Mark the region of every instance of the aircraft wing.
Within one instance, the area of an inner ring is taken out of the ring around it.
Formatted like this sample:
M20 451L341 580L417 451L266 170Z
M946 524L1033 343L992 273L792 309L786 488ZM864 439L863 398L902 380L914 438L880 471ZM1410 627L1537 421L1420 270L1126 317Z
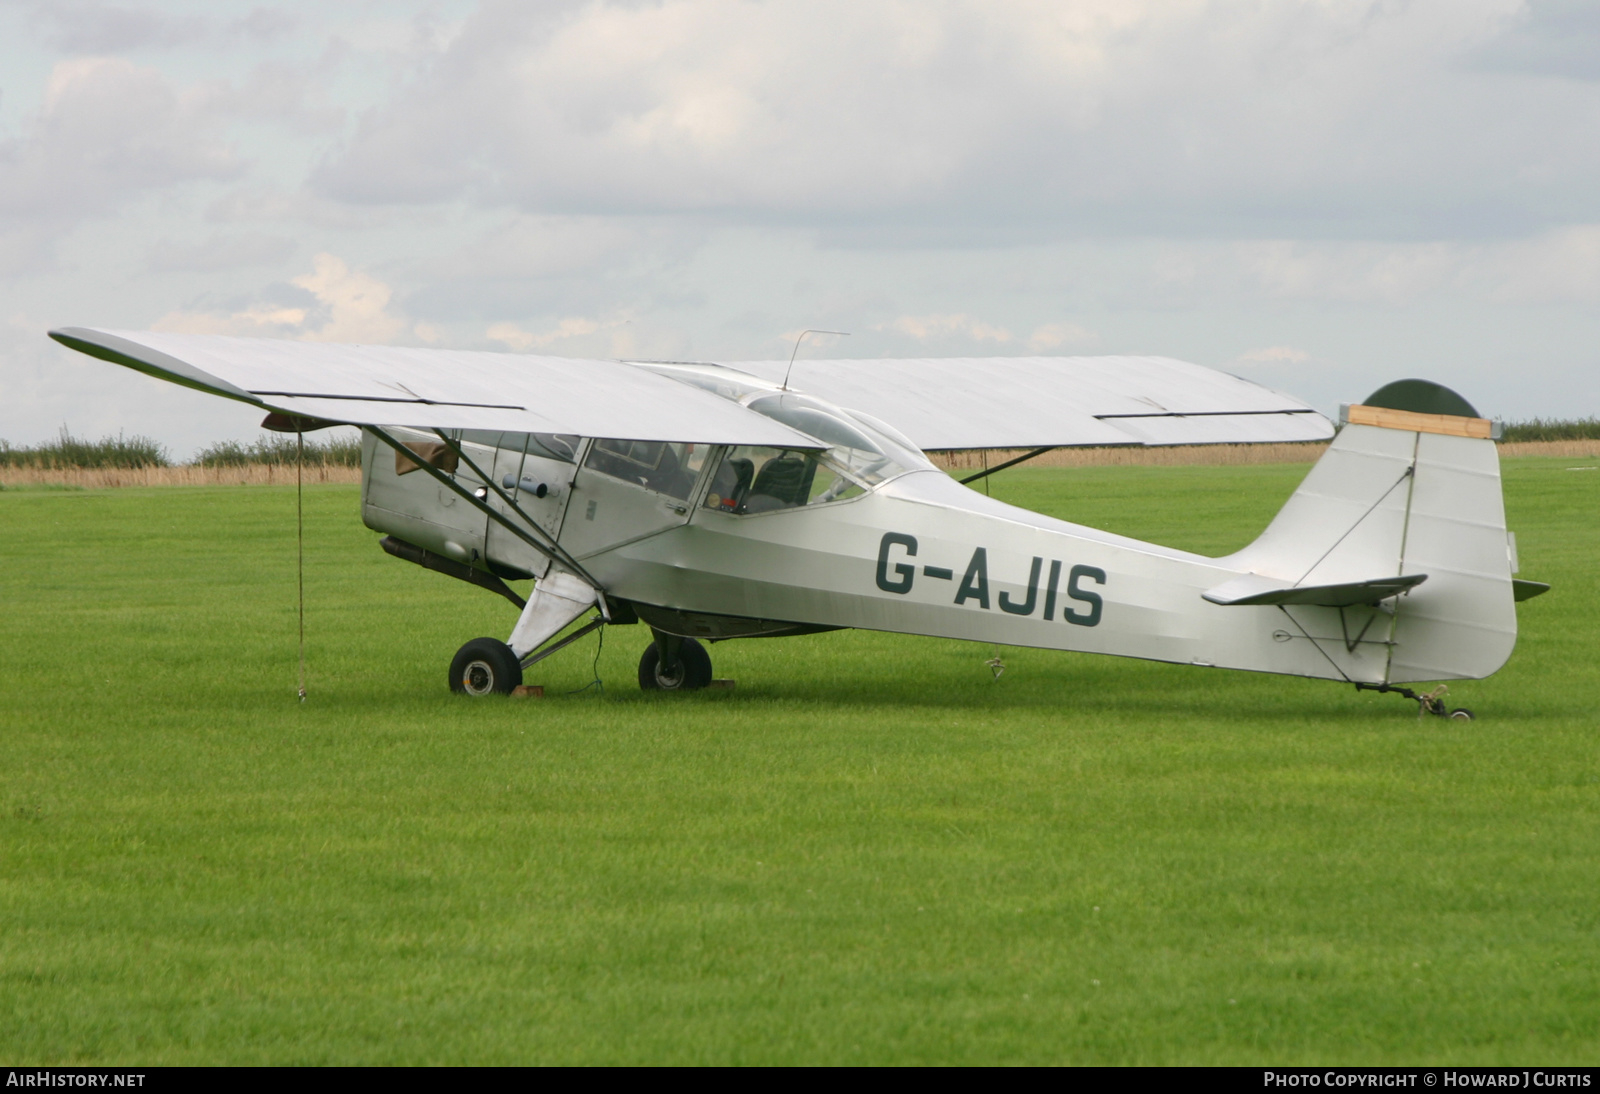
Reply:
M903 359L797 360L788 385L844 407L868 413L897 428L925 450L1067 446L1211 444L1328 440L1335 432L1329 420L1302 401L1223 372L1165 357L1108 356ZM726 366L781 382L789 365L784 361L726 362Z
M626 363L513 354L152 332L65 328L49 332L53 339L81 352L183 385L277 411L347 424L452 429L456 428L811 449L823 447L817 440L718 396Z

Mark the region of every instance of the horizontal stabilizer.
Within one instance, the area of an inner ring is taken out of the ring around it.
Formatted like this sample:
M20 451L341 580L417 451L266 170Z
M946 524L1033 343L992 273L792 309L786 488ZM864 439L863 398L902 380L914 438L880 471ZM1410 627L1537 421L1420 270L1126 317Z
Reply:
M1376 579L1367 581L1314 586L1296 586L1280 580L1250 574L1225 583L1204 593L1203 598L1212 603L1228 606L1286 605L1309 605L1339 607L1372 604L1405 592L1427 580L1427 574L1414 574Z
M1550 590L1551 586L1547 583L1540 582L1523 579L1513 579L1512 583L1513 587L1514 600L1519 602L1534 598Z

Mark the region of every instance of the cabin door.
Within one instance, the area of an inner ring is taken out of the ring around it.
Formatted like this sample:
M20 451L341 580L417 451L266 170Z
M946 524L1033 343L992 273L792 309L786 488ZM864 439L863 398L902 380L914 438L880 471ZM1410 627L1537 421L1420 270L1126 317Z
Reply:
M563 547L579 559L686 523L711 445L600 439L592 441L576 479L576 485L566 511L561 542Z
M569 460L578 439L508 432L497 436L491 472L495 482L550 537L559 535L576 466ZM549 559L496 521L486 517L486 556L494 565L537 577L544 576ZM521 527L523 519L491 490L484 501Z

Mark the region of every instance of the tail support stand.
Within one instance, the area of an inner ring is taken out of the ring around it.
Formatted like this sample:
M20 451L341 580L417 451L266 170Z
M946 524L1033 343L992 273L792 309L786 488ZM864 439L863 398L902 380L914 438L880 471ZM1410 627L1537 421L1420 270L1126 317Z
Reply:
M298 658L299 664L297 696L299 702L304 703L307 697L305 650L305 608L304 585L303 515L303 431L297 431L297 453L296 462L297 484L297 562L298 614Z
M1442 698L1448 691L1447 685L1440 684L1430 692L1420 693L1409 688L1387 684L1374 684L1355 682L1354 686L1358 691L1367 690L1383 693L1396 693L1419 704L1418 717L1428 714L1453 720L1468 721L1475 719L1472 712L1464 708L1448 710Z

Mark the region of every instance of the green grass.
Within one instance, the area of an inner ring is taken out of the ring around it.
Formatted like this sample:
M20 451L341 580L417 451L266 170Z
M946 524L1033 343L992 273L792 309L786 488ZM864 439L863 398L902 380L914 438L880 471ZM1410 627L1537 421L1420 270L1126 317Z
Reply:
M656 1062L693 1063L1593 1063L1600 1048L1600 735L1596 734L1600 472L1568 473L1569 460L1507 460L1507 498L1526 577L1554 582L1555 592L1520 606L1523 640L1505 671L1451 690L1478 722L1418 721L1410 703L1315 682L1008 648L1004 676L991 679L986 646L854 632L713 646L717 674L738 678L736 692L645 696L632 683L646 631L612 627L599 663L606 689L524 702L455 700L445 692L445 663L464 638L508 632L513 611L501 600L385 556L358 522L354 487L307 489L310 702L295 704L293 492L268 487L0 493L0 1056L13 1063ZM995 476L995 494L1079 521L1212 553L1250 540L1305 473L1303 467L1021 469ZM596 645L589 639L531 676L557 694L586 684Z

